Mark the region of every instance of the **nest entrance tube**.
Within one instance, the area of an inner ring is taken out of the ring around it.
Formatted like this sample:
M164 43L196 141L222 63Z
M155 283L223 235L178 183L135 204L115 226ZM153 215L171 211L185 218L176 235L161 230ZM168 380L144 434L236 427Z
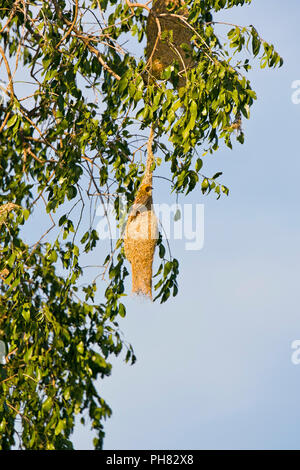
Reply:
M129 214L124 235L124 243L125 255L131 265L132 271L132 293L145 295L152 299L152 267L155 249L157 243L158 233L158 228L157 219L153 209L152 190L152 166L154 162L154 158L152 150L152 146L154 134L153 128L151 128L147 152L147 163L145 173L133 205L133 207L138 206L138 210ZM146 198L141 198L143 189L150 191ZM141 200L145 201L142 207L136 203Z

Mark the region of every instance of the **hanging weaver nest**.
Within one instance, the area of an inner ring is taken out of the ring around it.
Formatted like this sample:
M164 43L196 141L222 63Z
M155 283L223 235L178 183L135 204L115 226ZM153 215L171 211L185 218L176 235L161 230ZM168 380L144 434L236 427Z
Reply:
M193 31L184 20L188 17L188 11L183 0L154 0L152 8L149 13L146 31L147 41L146 52L150 73L155 79L161 79L163 70L175 61L179 64L179 76L178 87L186 86L186 71L194 65L191 55L192 50L191 45L191 38L193 35ZM185 44L190 48L190 54L181 46Z
M152 188L152 168L154 161L154 157L152 151L153 134L153 129L151 129L148 145L146 170L134 202L128 217L124 235L124 242L125 256L131 264L132 272L132 293L146 295L152 299L152 269L155 247L157 243L158 233L158 228L157 219L153 209Z

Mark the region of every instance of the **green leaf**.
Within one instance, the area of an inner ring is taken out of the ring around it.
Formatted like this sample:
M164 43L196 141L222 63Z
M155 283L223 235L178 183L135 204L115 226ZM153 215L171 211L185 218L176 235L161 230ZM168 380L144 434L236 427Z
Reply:
M171 261L167 261L165 264L164 268L164 272L163 273L164 277L167 277L170 272L172 268L172 263Z
M192 100L191 104L190 105L190 120L188 126L188 127L190 130L194 128L195 127L195 123L197 118L197 114L198 108L197 104L195 100Z
M28 220L30 213L31 212L27 209L23 209L22 212L25 220Z
M65 420L59 420L57 425L55 429L55 434L56 436L60 434L61 434L61 433L65 426Z
M205 192L209 186L209 183L207 179L205 178L203 181L201 186L202 192Z
M49 397L43 402L42 406L42 410L47 413L48 412L49 412L53 405L53 399L50 397Z
M69 186L67 192L67 196L69 200L70 200L76 197L77 193L77 190L75 186Z
M121 303L119 305L119 314L123 319L126 315L126 310L125 306Z
M198 158L196 162L195 168L197 172L200 171L203 165L203 163L202 159Z
M15 114L7 121L6 128L9 128L13 126L16 122L18 118L18 116L19 115Z
M159 256L162 260L164 258L165 254L165 248L163 244L160 244L159 247Z
M258 37L257 38L257 34L253 34L252 47L253 52L254 56L257 56L259 53L261 47L261 43Z
M28 304L24 304L24 306L22 310L22 315L26 322L28 322L30 319L30 306Z
M81 353L81 356L84 352L84 345L83 341L81 341L77 344L76 348L80 355Z

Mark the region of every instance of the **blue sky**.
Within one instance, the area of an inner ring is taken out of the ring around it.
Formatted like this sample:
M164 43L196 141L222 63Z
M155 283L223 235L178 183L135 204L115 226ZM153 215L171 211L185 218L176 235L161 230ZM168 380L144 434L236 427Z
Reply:
M112 376L98 383L101 393L113 409L113 416L105 424L105 449L300 449L300 367L291 363L291 341L300 338L300 317L299 194L300 163L299 154L300 106L292 103L292 81L300 80L299 55L300 34L299 27L300 3L296 0L290 0L288 4L279 0L253 0L252 5L221 12L216 19L244 25L254 24L264 39L273 43L286 62L280 70L260 70L257 60L249 76L259 98L252 109L251 120L244 124L246 139L244 146L237 143L232 151L222 147L215 155L206 157L205 170L211 175L217 171L223 171L223 181L230 189L230 197L216 201L214 196L204 197L198 188L187 198L179 201L205 204L205 243L201 251L184 251L184 241L171 241L172 254L180 260L179 294L164 305L127 297L127 317L119 322L126 339L134 346L138 361L134 366L127 365L119 358L113 361ZM75 435L75 446L79 449L91 449L89 429L78 425ZM155 180L155 193L163 202L174 203L174 196L170 196L168 184L162 180Z

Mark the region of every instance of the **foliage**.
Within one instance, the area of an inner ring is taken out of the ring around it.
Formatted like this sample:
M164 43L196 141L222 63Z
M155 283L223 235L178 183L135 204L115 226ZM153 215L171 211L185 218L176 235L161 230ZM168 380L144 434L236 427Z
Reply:
M117 320L127 313L121 298L125 295L124 281L128 273L124 261L124 252L121 239L104 254L103 273L109 280L101 303L95 300L98 281L89 278L87 285L80 287L85 272L81 260L99 245L99 236L88 216L95 206L113 201L118 221L121 216L119 195L132 204L145 167L138 157L138 152L146 149L148 128L155 122L155 152L163 155L172 179L171 191L187 194L199 187L204 195L214 191L218 198L230 190L218 180L222 173L211 176L202 173L206 154L217 150L222 140L231 149L234 135L241 144L245 141L243 132L236 132L232 124L239 113L247 120L256 95L245 75L250 68L249 52L260 60L261 67L282 66L282 60L272 45L263 41L254 27L228 26L227 44L222 43L217 33L221 24L213 21L214 11L250 4L251 0L190 0L188 22L193 32L193 56L196 66L187 72L187 87L177 89L179 64L173 63L164 72L164 80L150 83L145 79L147 64L144 57L145 31L149 6L117 0L71 1L6 0L0 2L0 30L1 90L3 97L0 106L0 204L12 202L22 207L22 211L12 211L1 226L1 249L0 272L7 269L9 274L1 279L0 316L0 335L7 348L6 364L0 368L0 449L8 449L18 444L25 449L72 449L71 437L76 414L88 413L91 424L96 433L95 448L102 448L103 420L112 413L96 387L96 379L110 374L109 357L126 349L126 361L135 362L133 350L120 336ZM162 302L177 294L178 260L167 257L161 237L159 243L160 266L157 273L156 298ZM31 245L27 243L24 230L39 217L42 209L49 219L51 227Z

